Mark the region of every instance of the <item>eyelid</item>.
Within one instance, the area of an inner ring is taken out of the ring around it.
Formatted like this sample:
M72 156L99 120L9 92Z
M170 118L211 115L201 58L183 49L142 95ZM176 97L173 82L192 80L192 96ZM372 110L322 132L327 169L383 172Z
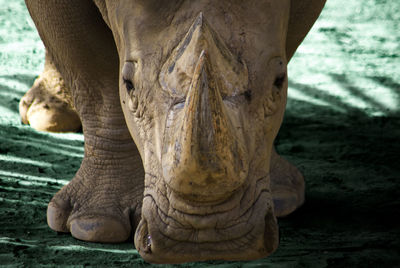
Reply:
M135 61L126 61L122 69L122 77L124 80L128 80L132 79L135 73L137 66L137 62Z

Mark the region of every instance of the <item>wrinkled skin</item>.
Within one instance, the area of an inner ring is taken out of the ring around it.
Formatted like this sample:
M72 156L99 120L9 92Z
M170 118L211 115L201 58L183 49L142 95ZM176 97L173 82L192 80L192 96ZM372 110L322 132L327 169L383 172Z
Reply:
M325 1L309 1L303 5L286 0L241 1L143 1L135 0L83 1L27 1L27 5L48 52L48 58L68 85L75 109L81 121L85 138L85 156L81 166L73 180L56 194L49 204L47 214L49 226L56 231L69 232L76 238L88 241L117 242L126 240L135 229L134 239L136 248L146 261L158 263L176 263L213 259L246 260L264 257L272 253L278 245L278 229L276 217L287 215L304 202L304 181L298 170L274 152L273 143L282 121L287 97L287 63L319 14Z

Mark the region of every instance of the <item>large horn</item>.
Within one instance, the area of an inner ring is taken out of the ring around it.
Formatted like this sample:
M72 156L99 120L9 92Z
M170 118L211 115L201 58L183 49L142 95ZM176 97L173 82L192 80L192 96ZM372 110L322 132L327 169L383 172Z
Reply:
M233 111L226 108L223 100L223 96L231 96L242 93L248 87L248 74L246 65L236 58L230 51L219 36L209 25L200 13L186 35L165 63L160 74L160 83L164 90L168 91L174 98L185 98L184 108L174 108L170 113L166 131L162 158L163 174L166 182L172 189L183 194L189 194L197 200L215 200L219 198L224 198L242 185L247 176L248 166L242 139L238 137L228 113Z
M174 136L174 144L167 153L167 157L163 163L166 181L175 190L184 194L190 194L207 200L224 197L242 185L247 175L247 169L244 164L244 152L233 132L233 128L226 113L226 109L220 94L220 82L214 78L214 72L208 58L207 53L203 50L200 55L193 74L193 78L186 99L181 124Z

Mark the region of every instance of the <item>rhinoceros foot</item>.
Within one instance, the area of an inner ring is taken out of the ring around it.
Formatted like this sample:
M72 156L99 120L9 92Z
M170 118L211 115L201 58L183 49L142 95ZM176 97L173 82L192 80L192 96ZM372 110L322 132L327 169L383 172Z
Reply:
M46 56L46 64L43 72L36 80L33 85L24 96L21 100L19 106L20 116L23 123L29 124L38 131L59 132L75 132L81 128L81 122L75 110L72 105L72 101L63 79L50 60Z
M120 176L116 178L110 173L108 178L101 174L96 172L91 174L86 172L82 172L82 166L81 169L72 181L66 185L53 197L48 206L47 213L47 221L51 229L60 232L70 232L73 237L84 241L113 243L126 241L130 238L131 230L138 223L134 223L140 219L140 208L138 198L141 198L141 194L135 189L130 177L126 177Z
M273 150L271 157L271 189L273 198L275 215L278 217L283 217L288 215L294 211L301 206L304 202L305 184L303 175L300 172L293 164L289 163L286 159L279 155Z

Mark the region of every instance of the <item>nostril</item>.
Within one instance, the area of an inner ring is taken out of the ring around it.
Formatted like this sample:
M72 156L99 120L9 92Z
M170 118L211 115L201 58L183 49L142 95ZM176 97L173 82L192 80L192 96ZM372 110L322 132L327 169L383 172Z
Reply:
M148 226L146 221L142 219L139 223L139 224L135 233L135 245L140 254L144 253L147 254L151 254L152 252L152 238L149 231Z
M274 86L278 88L278 89L282 89L284 82L285 82L286 74L282 74L280 75L276 78L274 82Z
M152 243L151 235L147 234L147 238L146 243L147 241L145 248L145 252L147 253L151 253L151 249Z

